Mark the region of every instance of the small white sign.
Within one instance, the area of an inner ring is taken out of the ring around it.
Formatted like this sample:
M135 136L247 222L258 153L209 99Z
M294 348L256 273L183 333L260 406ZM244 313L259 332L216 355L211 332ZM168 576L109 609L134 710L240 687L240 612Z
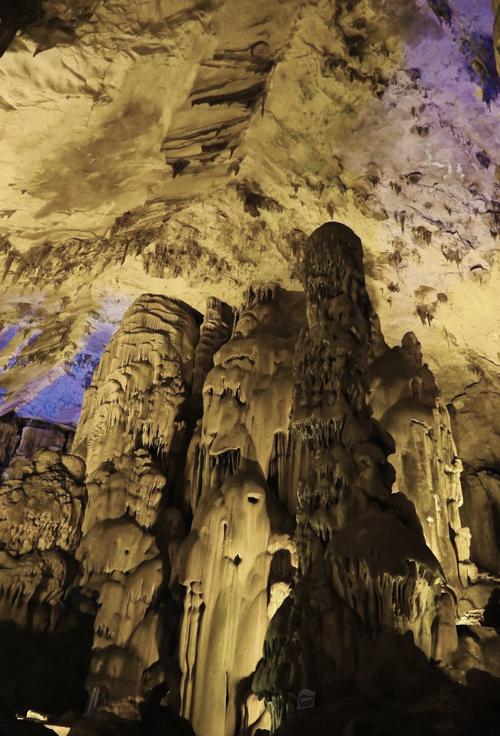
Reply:
M315 691L308 689L303 689L298 693L297 706L297 710L302 710L314 708L315 704Z

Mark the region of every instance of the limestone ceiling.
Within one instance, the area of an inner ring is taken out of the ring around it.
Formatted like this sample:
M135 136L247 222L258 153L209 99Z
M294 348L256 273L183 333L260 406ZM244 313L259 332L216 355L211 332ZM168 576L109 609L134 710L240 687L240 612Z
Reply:
M237 304L247 283L273 280L298 288L293 275L294 251L314 228L330 218L349 224L362 237L370 289L388 342L397 342L405 330L415 330L448 398L499 366L498 233L500 229L500 172L499 79L495 68L494 13L490 0L338 0L205 0L93 0L10 3L0 3L0 104L0 239L4 292L0 308L0 383L4 412L14 407L21 413L72 422L78 416L82 391L101 351L132 298L147 290L184 298L200 310L211 293ZM15 14L21 6L33 14L20 20Z

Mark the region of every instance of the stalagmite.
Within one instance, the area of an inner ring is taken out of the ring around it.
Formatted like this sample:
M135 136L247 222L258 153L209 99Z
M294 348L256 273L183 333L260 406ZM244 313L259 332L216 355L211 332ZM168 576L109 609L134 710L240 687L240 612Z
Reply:
M300 295L289 294L276 287L249 289L238 315L232 337L214 356L214 366L205 379L203 392L204 402L201 428L189 455L192 465L188 467L190 499L194 514L191 531L181 549L178 573L179 580L187 588L179 648L182 674L181 690L183 715L191 720L198 736L232 735L243 727L244 721L261 719L263 707L252 703L248 682L259 658L269 618L271 584L279 584L279 573L270 579L273 558L283 550L294 551L290 536L291 519L278 503L278 489L271 471L277 436L287 437L293 385L292 369L294 344L302 315Z
M420 344L413 333L406 333L400 346L396 346L374 361L370 368L370 404L381 427L393 436L396 450L391 461L396 471L395 487L411 499L417 511L427 544L441 564L449 584L458 594L475 579L476 571L470 560L470 531L462 525L459 510L463 503L460 478L462 467L452 435L449 415L429 367L423 364Z
M307 299L307 324L296 347L294 401L290 428L300 457L297 490L296 540L299 563L296 590L289 606L281 606L274 619L283 632L276 638L271 624L264 656L254 679L254 689L269 702L275 726L296 708L299 690L304 687L315 690L318 704L328 703L350 682L356 670L363 625L367 634L384 630L411 631L416 642L428 656L434 654L438 598L445 585L439 562L427 547L414 508L401 494L390 495L395 472L385 459L394 448L392 440L372 418L366 402L371 307L365 290L361 242L350 229L332 222L316 230L307 242L299 268ZM351 645L340 646L339 631Z
M96 592L99 607L94 626L94 641L88 691L98 692L97 702L116 709L122 699L140 697L143 690L143 672L159 664L162 633L160 629L160 591L169 577L171 543L177 539L170 534L172 509L179 502L175 478L175 454L182 445L186 429L183 408L190 394L200 319L196 312L183 303L157 295L143 295L128 310L120 328L105 351L86 396L74 442L74 451L86 458L88 499L83 525L83 538L78 551L84 589Z

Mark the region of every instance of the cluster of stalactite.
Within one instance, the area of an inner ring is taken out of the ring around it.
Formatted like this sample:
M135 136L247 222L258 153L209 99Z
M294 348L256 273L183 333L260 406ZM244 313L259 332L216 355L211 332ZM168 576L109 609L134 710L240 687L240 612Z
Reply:
M356 690L368 649L391 635L414 643L424 658L438 661L461 681L475 661L490 672L496 645L492 636L483 647L457 635L457 620L476 605L477 569L470 559L470 533L460 520L462 466L455 447L448 412L414 334L404 335L401 346L387 347L365 289L362 244L349 228L332 222L317 230L302 248L298 268L304 291L292 292L275 285L250 287L237 311L215 298L209 300L204 318L184 302L145 293L129 309L103 355L86 395L70 454L67 430L7 417L0 426L5 473L0 492L0 619L26 622L29 605L60 607L62 598L75 589L94 613L92 649L87 680L88 712L97 708L137 717L140 702L158 688L166 694L169 707L189 720L198 736L247 736L274 731L295 718L302 690L312 691L320 707ZM13 605L27 613L13 615Z

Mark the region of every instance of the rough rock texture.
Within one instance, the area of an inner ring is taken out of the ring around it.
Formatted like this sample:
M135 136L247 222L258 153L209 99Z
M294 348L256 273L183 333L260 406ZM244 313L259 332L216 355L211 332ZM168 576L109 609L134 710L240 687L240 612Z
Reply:
M83 390L107 340L133 299L146 290L177 296L201 310L210 295L237 306L248 283L278 280L285 288L293 283L293 246L331 216L355 228L366 244L368 287L389 343L395 344L410 330L416 334L447 401L471 382L480 355L498 365L496 291L498 276L498 78L495 72L494 15L491 0L365 0L346 2L288 0L270 5L267 0L222 1L149 0L139 3L53 0L6 4L8 49L1 58L0 151L3 172L0 195L1 265L8 294L0 308L3 409L62 422L77 422ZM44 11L40 18L25 17L27 7Z
M85 472L83 464L76 456L58 456L55 452L48 450L40 450L35 453L33 462L17 460L12 463L4 474L0 498L0 535L5 546L9 551L19 555L37 550L42 551L56 547L64 552L73 552L80 540L81 522L84 500L84 491L81 486Z
M199 336L199 314L181 302L156 295L144 295L129 308L120 327L103 355L85 398L81 419L74 440L74 451L86 459L88 498L83 525L83 538L78 550L84 589L95 592L99 606L94 625L94 639L88 687L92 693L92 707L139 695L143 692L143 672L159 663L161 646L168 648L168 631L162 631L162 606L173 602L159 593L172 563L169 546L182 531L183 519L175 484L175 461L176 443L181 446L187 422L182 418L182 408L191 391L195 350ZM169 623L175 630L176 620Z
M74 557L81 537L82 518L86 499L84 462L78 457L42 448L29 455L16 454L4 472L0 490L0 634L4 653L0 673L2 695L17 708L50 704L55 711L68 706L77 707L82 703L84 670L88 665L86 618L77 603L65 599L78 574L78 565Z

